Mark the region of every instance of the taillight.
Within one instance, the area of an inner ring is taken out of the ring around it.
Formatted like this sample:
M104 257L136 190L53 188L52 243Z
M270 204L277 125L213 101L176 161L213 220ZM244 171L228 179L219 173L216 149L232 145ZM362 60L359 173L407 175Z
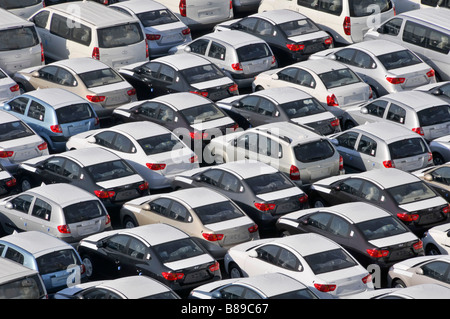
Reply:
M273 66L276 62L276 58L273 54L271 63Z
M210 271L210 272L214 272L219 270L220 269L220 265L219 262L216 261L214 264L208 267Z
M383 164L385 168L395 168L395 165L393 161L391 160L386 160L388 161L383 161Z
M101 123L100 122L98 115L97 117L95 117L94 125L97 126Z
M190 163L194 163L198 161L198 157L199 156L196 155L192 156L189 160Z
M55 133L63 133L62 129L60 125L51 125L50 128L51 131Z
M414 250L419 250L423 249L423 242L420 240L414 244L413 245Z
M111 198L115 196L115 192L114 191L98 190L94 190L94 193L98 198L103 199Z
M83 263L80 267L81 274L84 274L86 272L86 268L84 264Z
M450 212L450 205L448 205L442 208L442 213L447 214Z
M386 77L386 79L389 83L394 84L401 84L405 82L405 78L400 78L390 77Z
M343 170L344 169L343 158L340 154L339 161L339 170Z
M428 162L429 162L433 161L433 157L432 152L428 152Z
M45 63L45 59L44 52L43 44L42 43L40 44L41 50L41 62L44 63Z
M109 214L106 215L105 225L109 225L111 222L111 218Z
M208 137L208 133L206 132L192 131L194 132L189 132L190 138L196 140L206 139Z
M127 94L130 96L136 95L136 90L134 88L129 90L128 89Z
M20 88L18 84L15 85L11 87L10 86L10 91L12 92L16 92L20 90Z
M206 240L211 241L219 241L223 239L224 235L222 234L214 234L206 233L202 233L202 235Z
M373 275L370 274L366 275L366 276L362 278L362 282L365 284L372 282L372 276Z
M338 104L336 96L333 93L331 96L327 96L327 105L330 106L339 106L339 104Z
M69 226L67 225L60 225L58 226L57 227L57 228L60 233L67 234L71 233L70 230Z
M257 226L256 224L248 228L249 233L254 233L258 231L258 224Z
M373 91L371 87L369 87L369 99L373 99Z
M416 221L419 217L419 215L417 214L412 214L404 212L405 213L397 213L397 217L401 220L405 222L409 222Z
M346 16L344 19L343 25L344 33L347 35L351 35L351 22L350 17Z
M335 290L336 289L336 285L328 284L322 284L314 283L314 287L318 290L322 292L331 292Z
M92 58L96 60L100 60L100 54L99 49L98 47L94 47L92 54Z
M148 182L143 182L145 183L140 184L138 187L141 191L147 190L149 186Z
M183 279L184 275L184 273L168 272L163 272L161 273L164 278L169 281L174 281Z
M203 96L204 97L208 97L208 92L206 91L190 91L190 93L192 93Z
M146 166L151 170L161 170L165 169L166 165L167 164L155 163L146 163Z
M191 32L190 28L185 28L187 29L184 29L180 32L184 35L187 35L191 33Z
M158 40L162 37L161 36L160 34L146 34L146 39L150 41L153 41Z
M290 170L290 175L289 175L291 180L300 180L300 173L298 167L297 167L293 165L291 165Z
M43 151L43 150L47 149L48 146L46 142L43 143L37 146L39 150Z
M0 151L0 158L5 158L12 157L14 153L14 151Z
M286 46L288 49L288 50L296 52L296 51L300 51L304 49L305 45L301 44L286 44Z
M340 123L339 119L335 118L337 119L332 120L330 123L332 127L337 127L341 124Z
M90 95L86 95L86 98L91 102L95 103L99 103L105 101L106 97L104 96Z
M243 69L240 63L234 63L232 64L231 65L232 69L236 71L243 71Z
M366 249L366 251L369 255L370 256L374 258L380 258L387 257L389 255L389 251L387 250L379 249L373 248L375 249Z
M272 203L254 203L254 205L258 210L263 211L270 211L275 209L276 207L276 205Z
M180 14L181 16L186 17L186 0L180 0L179 4L179 8Z
M422 127L418 127L416 128L412 128L412 131L422 136L424 135L424 131L423 131Z
M12 179L7 180L5 184L7 185L5 186L11 187L15 186L17 182L15 178L10 178Z
M331 45L333 42L333 38L331 37L327 37L329 38L325 38L324 43L324 44L329 45Z
M308 195L304 194L304 195L298 198L299 202L302 203L306 203L308 200Z
M233 5L232 0L230 0L229 5L229 9L232 10L233 9Z
M146 52L146 58L149 58L149 47L147 42L145 42L146 46L146 50L145 48Z
M431 77L435 76L435 73L434 69L431 69L430 71L426 73L427 77Z
M232 84L234 85L231 85L228 89L230 93L233 92L239 91L238 90L238 85L236 84Z

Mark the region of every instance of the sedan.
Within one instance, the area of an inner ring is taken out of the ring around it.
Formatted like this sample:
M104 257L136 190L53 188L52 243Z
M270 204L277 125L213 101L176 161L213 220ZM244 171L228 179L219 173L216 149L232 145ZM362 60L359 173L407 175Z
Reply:
M120 219L126 228L149 224L164 223L176 227L191 236L197 238L213 257L217 259L222 259L227 250L234 245L253 240L259 239L258 226L230 199L218 192L209 188L198 187L171 192L167 194L152 195L129 201L123 205L120 211Z
M423 91L441 98L448 103L450 103L450 81L446 81L444 82L439 82L432 84L426 85L419 87L415 88L415 90L419 91Z
M20 88L19 86L4 70L0 69L0 101L7 100L8 100L19 95L20 95Z
M239 94L238 87L236 83L214 64L202 57L196 55L185 53L185 54L165 56L147 62L130 65L119 69L120 74L126 78L136 89L139 100L151 98L171 93L180 92L188 92L201 95L215 101L231 96Z
M15 177L6 169L3 166L0 161L0 196L11 194L11 193L16 191L17 182Z
M155 279L166 285L177 293L190 291L199 285L222 279L219 263L199 244L184 232L174 227L164 224L153 224L127 229L119 229L90 236L80 241L78 251L86 268L86 276L91 280L96 277L116 278L141 274Z
M372 92L370 86L363 81L358 75L345 65L339 62L325 59L319 60L308 60L292 64L283 68L275 69L260 73L253 82L252 87L253 91L277 87L282 87L287 86L296 87L317 98L323 105L334 106L345 108L353 105L357 105L372 99Z
M68 151L57 155L51 155L26 161L20 164L17 176L20 189L24 191L42 184L65 183L72 184L86 190L101 199L103 204L107 207L115 207L121 205L128 200L148 194L148 183L126 162L110 151L97 147L99 148L92 148Z
M252 34L260 38L268 43L277 58L278 62L292 63L307 59L310 54L333 47L333 40L331 36L320 28L310 19L304 15L296 11L285 9L271 10L250 15L241 19L231 20L216 25L215 31L234 30L238 30Z
M403 288L389 288L377 289L349 296L348 299L421 299L419 300L428 299L434 300L439 299L450 299L450 288L445 287L439 284L420 284L416 285Z
M280 238L269 238L233 246L226 255L224 262L225 270L230 274L231 278L240 277L250 277L267 273L278 272L289 276L303 283L317 295L321 298L336 298L351 294L373 289L372 277L348 252L335 242L323 236L312 233L287 236Z
M277 229L285 235L289 235L312 232L322 235L336 242L342 246L366 268L375 263L385 270L398 261L418 256L424 255L422 242L399 220L386 210L371 204L363 202L351 202L329 207L307 209L285 215L280 218L277 223Z
M346 65L355 72L367 83L371 86L374 98L380 96L390 93L413 89L420 86L431 83L436 83L435 74L434 70L414 53L405 47L387 40L373 40L356 43L343 48L336 48L322 51L311 56L310 59L319 59L324 58L338 61Z
M126 123L107 128L95 130L73 136L67 143L68 150L84 149L87 153L92 148L96 149L101 148L114 154L124 160L146 180L151 189L159 189L169 187L174 176L181 172L199 167L198 158L193 151L169 130L155 123L146 121Z
M425 233L422 239L426 255L450 255L450 223L445 224L439 225L431 228Z
M440 165L436 165L412 172L413 174L417 176L426 183L438 193L445 199L450 203L450 163Z
M95 110L99 117L104 118L108 117L114 108L120 105L136 100L136 91L125 79L112 68L103 62L90 58L71 58L36 67L26 68L16 73L13 77L20 87L22 91L31 91L40 88L62 88L72 92L93 103Z
M450 207L446 200L415 175L395 168L380 168L380 169L359 173L342 175L323 179L314 183L311 187L310 200L313 207L342 204L341 203L362 201L371 203L385 209L404 222L419 238L425 231L431 227L449 222Z
M388 286L395 288L402 288L422 284L438 284L448 288L450 288L450 255L444 255L442 256L426 256L411 258L394 264L390 269L388 273Z

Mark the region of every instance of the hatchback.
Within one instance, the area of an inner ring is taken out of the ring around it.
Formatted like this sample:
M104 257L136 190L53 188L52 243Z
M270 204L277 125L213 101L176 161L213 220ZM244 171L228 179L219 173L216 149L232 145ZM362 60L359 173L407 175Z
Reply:
M66 287L80 283L86 279L84 266L75 248L69 244L51 235L36 231L26 231L28 232L16 233L0 238L0 256L7 259L12 260L29 268L38 271L42 278L45 286L48 293L53 293Z
M237 30L229 30L227 31L210 33L202 36L187 44L179 46L170 51L173 53L189 53L198 55L204 57L213 63L231 77L237 84L240 89L251 87L252 82L255 76L260 73L268 70L277 67L277 63L272 51L265 41L253 35Z
M330 136L340 154L343 158L344 165L347 170L365 171L383 168L389 168L394 167L406 171L412 171L433 165L432 155L431 151L426 142L422 137L411 131L405 128L392 123L387 123L375 122L361 125L347 130L343 132Z
M0 101L4 100L8 100L19 95L20 95L20 89L18 84L6 73L1 69L0 70Z
M99 119L92 106L89 102L77 95L64 89L58 88L49 88L28 92L3 103L0 107L16 116L26 123L38 134L45 140L51 152L63 152L66 148L66 143L69 137L78 133L99 127Z

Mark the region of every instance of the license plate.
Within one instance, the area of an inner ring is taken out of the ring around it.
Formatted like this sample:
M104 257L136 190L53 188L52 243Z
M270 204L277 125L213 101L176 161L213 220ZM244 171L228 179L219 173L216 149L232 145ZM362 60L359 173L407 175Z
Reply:
M419 76L407 80L405 86L408 87L416 86L424 84L427 82L425 77L423 76Z
M121 191L117 193L116 197L115 198L116 201L125 200L138 196L138 191L134 189L131 190Z
M181 36L178 34L171 34L173 35L169 35L163 36L163 37L161 41L163 43L169 43L181 41Z
M200 12L198 16L200 17L209 16L207 17L212 16L214 15L214 11L202 11L204 12Z
M204 270L196 272L187 274L184 281L185 284L195 282L201 281L208 277L208 275L206 271Z

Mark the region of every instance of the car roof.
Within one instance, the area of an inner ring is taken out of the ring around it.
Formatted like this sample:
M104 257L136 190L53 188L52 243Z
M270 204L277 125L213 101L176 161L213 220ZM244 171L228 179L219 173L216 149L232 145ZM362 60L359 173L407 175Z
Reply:
M235 47L240 47L250 45L257 43L265 43L265 41L253 35L243 31L235 30L225 30L227 31L216 32L210 33L200 38L216 39L222 41Z
M88 147L90 148L85 148L70 150L60 154L55 154L55 156L62 156L76 160L78 162L84 166L88 166L115 160L120 160L120 157L110 151L107 150L100 147ZM95 154L95 156L91 155Z
M39 195L51 200L56 203L64 207L72 204L77 203L88 200L98 200L95 196L85 190L71 184L65 183L55 183L57 184L40 185L42 186L34 187L27 191L28 194L32 194Z
M370 123L366 123L354 127L349 131L361 132L365 132L373 135L389 144L390 143L406 138L416 138L421 136L409 129L397 124L389 122L372 122Z
M268 20L270 20L276 24L278 24L290 21L307 18L306 16L298 12L292 10L286 9L280 9L276 10L270 10L258 13L249 16L263 17L267 19Z
M450 26L450 22L448 13L447 8L441 8L438 7L434 8L421 8L421 9L404 12L398 15L400 17L404 16L408 17L412 17L417 19L428 23L432 25L436 25L440 27L448 29Z
M45 88L43 89L39 89L27 92L22 96L28 96L33 97L42 101L48 104L55 109L57 109L69 105L77 103L89 103L89 102L76 94L64 89L60 88Z
M274 242L288 246L297 251L300 255L305 256L313 254L338 248L341 247L337 243L321 235L313 233L302 233L274 239L273 243Z
M175 92L170 94L166 94L149 100L151 102L160 102L171 105L174 108L178 110L182 110L200 105L203 105L209 103L214 103L207 98L197 94L193 94L189 92Z
M111 67L101 61L88 57L81 57L79 58L73 58L61 60L51 63L47 65L54 65L66 67L72 70L77 74L103 69L108 69Z
M292 145L305 142L309 140L316 140L321 138L326 139L327 138L316 133L311 129L306 128L294 123L284 121L261 125L251 129L262 132L267 132L273 136L278 138Z
M388 94L381 97L381 99L389 100L395 102L401 103L405 106L416 111L422 110L432 106L441 105L448 105L448 103L444 101L440 98L423 91L412 90L410 91L405 91L393 93Z
M123 1L115 3L110 7L124 7L129 9L135 13L139 13L144 12L156 10L164 9L168 8L161 3L155 1L149 0L141 1L143 0L129 0L127 1Z
M284 86L280 87L271 88L254 92L251 95L268 97L276 101L277 103L282 104L294 101L310 98L313 96L295 87Z
M4 8L0 8L0 15L1 19L0 24L1 28L4 29L23 26L32 26L35 24L31 22L22 18L17 15L12 13Z
M305 284L287 275L280 273L269 273L236 279L232 279L234 283L238 283L242 285L253 287L261 291L268 297L274 296L285 293L291 291L307 288Z
M110 288L118 291L124 295L129 299L136 299L151 295L162 293L170 290L167 286L156 280L149 277L140 275L132 276L119 278L111 280L106 280L95 286L100 287Z
M216 169L214 168L222 169L226 171L231 171L238 175L243 179L245 179L266 174L270 174L278 172L277 169L269 165L259 161L245 160L241 160L237 161L227 162L216 166L212 166L211 169Z
M381 169L372 170L360 173L354 174L349 174L348 178L349 177L363 178L374 181L385 188L389 188L397 186L420 181L420 178L408 172L395 168L379 168Z
M181 53L179 54L169 55L154 59L150 61L150 63L155 62L159 62L167 64L179 70L182 70L198 66L213 64L205 58L199 56L194 54L186 53Z
M171 133L171 131L159 124L148 121L138 121L136 122L129 122L116 125L111 128L105 130L115 130L123 132L128 134L137 140L141 139L146 137L159 135L169 133Z
M124 234L128 234L132 236L137 236L141 238L145 241L152 246L158 245L159 244L181 239L189 238L191 237L179 229L170 225L162 223L158 223L156 224L149 224L136 227L123 229L118 233Z
M340 204L327 207L320 208L320 212L321 211L325 211L332 212L345 216L346 218L354 223L359 223L365 221L376 219L389 216L393 216L383 209L377 206L368 203L362 202L350 202L348 203ZM318 211L319 209L313 209Z
M320 74L328 72L335 70L345 69L349 68L347 66L337 61L328 59L315 59L311 60L307 60L300 62L295 63L285 68L291 67L295 67L304 68L309 70L317 74Z
M21 121L20 119L11 113L4 110L0 110L0 124L12 122Z
M193 208L214 204L220 202L229 201L229 199L224 195L212 189L205 187L196 187L194 188L190 188L182 189L165 194L162 196L178 199L184 202Z
M22 277L37 274L37 271L24 266L14 261L1 257L0 258L0 285L4 283Z
M360 48L368 51L372 53L376 56L398 51L407 50L407 48L397 43L388 40L382 39L376 39L372 40L359 42L346 47L349 48ZM346 48L344 46L342 49Z

